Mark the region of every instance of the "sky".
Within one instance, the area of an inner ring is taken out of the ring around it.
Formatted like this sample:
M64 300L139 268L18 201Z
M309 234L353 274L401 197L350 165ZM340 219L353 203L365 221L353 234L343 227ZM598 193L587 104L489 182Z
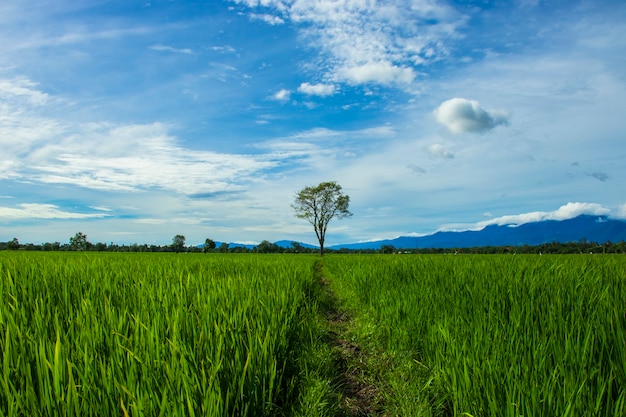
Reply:
M0 4L0 241L67 243L76 232L83 232L91 242L170 244L174 235L183 234L188 244L200 244L207 238L224 242L254 243L286 239L317 244L311 224L295 217L291 204L300 188L335 180L350 197L351 218L330 221L326 245L433 233L438 230L454 230L593 214L626 220L626 2L619 0L513 0L509 1L369 0L140 0L3 0Z

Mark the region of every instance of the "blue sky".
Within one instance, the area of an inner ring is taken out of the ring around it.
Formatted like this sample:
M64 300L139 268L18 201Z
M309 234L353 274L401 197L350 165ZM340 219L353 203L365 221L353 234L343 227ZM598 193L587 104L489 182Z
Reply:
M80 230L93 242L169 244L176 233L186 235L188 244L202 243L205 238L235 242L288 239L316 244L311 225L295 217L290 205L298 189L324 181L337 181L351 198L352 218L330 222L328 245L456 229L594 214L626 219L626 2L605 1L267 0L197 1L5 0L0 5L0 242L16 237L22 242L66 241Z

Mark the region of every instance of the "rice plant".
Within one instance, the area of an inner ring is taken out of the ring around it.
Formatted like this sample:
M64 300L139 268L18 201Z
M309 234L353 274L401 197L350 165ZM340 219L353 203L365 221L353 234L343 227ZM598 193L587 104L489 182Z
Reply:
M214 256L161 254L10 253L0 253L0 349L2 356L0 383L0 415L77 415L188 416L199 415L222 416L259 416L280 414L296 394L299 375L296 368L302 330L306 287L311 284L310 262L301 257Z
M383 371L385 380L392 388L388 401L390 413L399 415L484 416L609 416L626 415L626 259L622 256L336 256L325 258L325 266L335 289L356 316L359 325L354 334L379 355L393 355L395 366L389 371Z

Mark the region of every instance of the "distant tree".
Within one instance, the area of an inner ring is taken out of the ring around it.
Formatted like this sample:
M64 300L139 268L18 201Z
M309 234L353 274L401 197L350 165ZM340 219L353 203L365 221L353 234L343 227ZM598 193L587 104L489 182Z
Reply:
M17 250L20 248L20 244L18 239L17 238L13 238L11 241L7 242L6 247L9 250Z
M320 247L320 256L324 255L324 244L328 225L331 219L335 217L339 219L349 217L353 214L348 209L350 197L342 193L342 187L335 182L323 182L318 185L306 187L296 194L295 201L292 207L296 212L296 217L304 219L308 221L313 225Z
M70 246L70 249L76 251L83 251L88 249L89 245L89 243L87 239L87 236L81 232L77 232L74 236L70 238L69 242Z
M291 251L295 253L302 253L306 252L306 248L300 243L295 241L292 241L291 244Z
M260 243L260 244L256 246L255 251L259 253L275 253L280 252L280 248L277 244L269 242L270 241L264 240Z
M225 242L221 243L219 251L219 252L223 253L227 253L229 250L229 244Z
M107 249L107 244L102 242L99 242L94 245L96 250L99 251L106 251Z
M203 252L206 253L215 249L216 247L216 243L211 239L207 238L204 245Z
M392 245L387 245L387 244L381 246L380 251L383 254L391 254L395 252L396 250L396 248Z
M172 240L172 249L177 253L184 250L185 246L185 242L186 240L185 236L178 234Z

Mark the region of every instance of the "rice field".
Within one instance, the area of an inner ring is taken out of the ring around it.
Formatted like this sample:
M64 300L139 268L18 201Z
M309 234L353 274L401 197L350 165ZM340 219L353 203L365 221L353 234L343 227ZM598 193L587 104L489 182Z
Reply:
M375 358L387 357L385 365L391 369L378 381L388 387L390 415L481 416L626 416L626 256L496 256L444 256L346 256L325 258L325 266L335 291L355 317L354 337L378 353Z
M299 333L306 289L311 280L310 265L297 257L203 256L73 253L28 253L0 252L0 348L2 355L0 382L0 415L46 415L219 416L276 415L291 397L297 383L297 373L294 368L300 346Z
M331 290L336 307L351 318L346 335L366 354L362 369L385 395L384 415L417 416L626 416L626 257L594 255L551 256L475 255L327 255L322 259L313 255L208 254L156 254L0 252L0 416L96 416L109 415L134 416L347 416L339 409L341 376L321 375L315 368L323 363L332 371L341 368L320 322L324 316L319 300L320 273Z

